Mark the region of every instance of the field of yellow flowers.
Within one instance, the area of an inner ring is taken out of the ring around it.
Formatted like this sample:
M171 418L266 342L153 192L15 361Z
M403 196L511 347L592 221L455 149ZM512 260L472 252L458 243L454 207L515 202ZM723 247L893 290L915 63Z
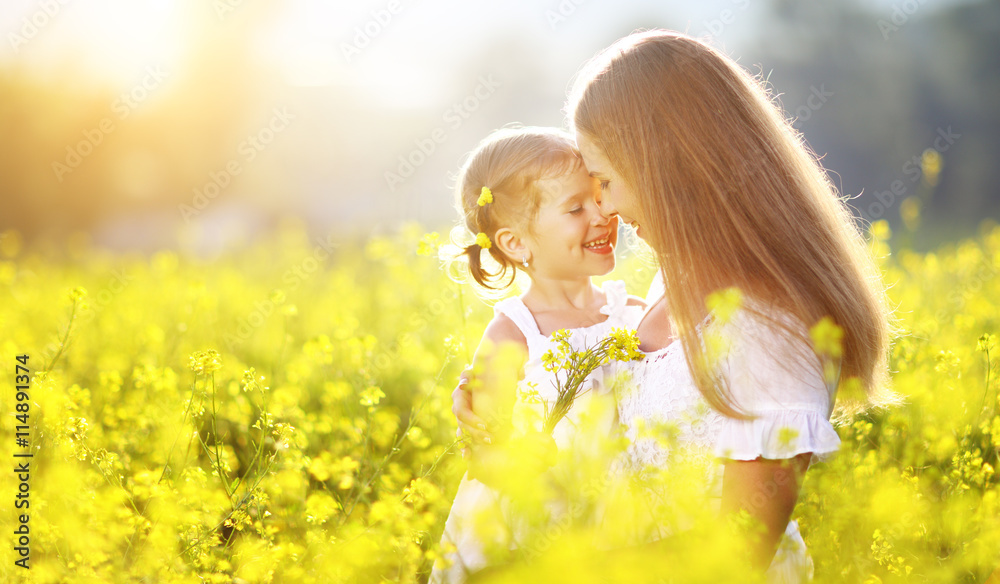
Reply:
M208 260L186 253L162 252L149 256L110 254L75 240L64 250L27 249L13 231L0 237L0 360L3 372L0 492L0 580L7 582L423 582L441 551L437 543L463 468L449 396L491 312L471 289L449 279L432 252L436 244L415 227L353 246L312 239L295 223L286 223L264 242ZM892 351L893 388L905 399L901 405L861 415L840 425L842 452L810 470L795 514L815 562L816 582L985 582L1000 564L1000 492L996 470L1000 438L1000 342L1000 227L985 225L974 238L925 254L889 249L889 229L880 221L870 235L901 323ZM607 576L582 548L555 544L533 573L548 582L553 574L596 582ZM652 272L628 258L617 272L640 295ZM684 555L691 566L719 566L724 558L702 558L694 548ZM648 577L651 564L635 561L626 568Z

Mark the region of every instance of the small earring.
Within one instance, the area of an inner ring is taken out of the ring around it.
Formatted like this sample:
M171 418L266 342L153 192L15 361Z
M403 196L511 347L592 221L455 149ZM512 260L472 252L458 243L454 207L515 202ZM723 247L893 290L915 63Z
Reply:
M524 268L527 268L528 266L528 262L526 258L526 256L522 256L522 264Z

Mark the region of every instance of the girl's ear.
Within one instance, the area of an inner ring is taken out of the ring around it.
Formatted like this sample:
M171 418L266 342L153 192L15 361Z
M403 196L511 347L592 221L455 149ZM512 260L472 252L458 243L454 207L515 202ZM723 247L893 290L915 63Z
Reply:
M497 248L510 260L517 265L522 262L524 258L530 258L531 253L525 240L509 228L501 228L495 234L494 238Z

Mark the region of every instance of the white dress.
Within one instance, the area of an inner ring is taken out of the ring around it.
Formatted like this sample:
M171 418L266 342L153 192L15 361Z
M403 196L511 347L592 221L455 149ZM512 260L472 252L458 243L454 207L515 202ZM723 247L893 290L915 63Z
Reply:
M737 310L724 328L732 343L724 366L733 400L743 411L753 414L755 419L742 420L726 417L711 409L694 384L680 342L675 341L631 366L634 387L618 395L619 420L630 443L627 458L634 469L643 467L662 468L668 456L662 442L640 435L640 429L669 424L676 433L675 445L721 459L752 460L757 458L784 459L811 451L814 461L839 450L840 440L829 420L833 397L818 366L810 362L811 348L796 347L745 310ZM769 582L792 583L812 579L813 566L795 521L790 521L767 574ZM721 463L709 479L709 492L714 497L721 497ZM650 306L663 294L663 284L658 275L646 299Z
M515 549L517 536L510 532L517 518L511 516L503 497L493 489L465 474L461 481L448 517L441 540L445 560L436 562L429 580L430 584L465 582L469 574L488 566L503 554L497 548ZM528 347L528 360L525 365L522 388L533 384L541 399L552 405L557 397L552 374L544 369L542 356L556 344L550 337L541 334L533 316L520 298L510 298L495 304L494 311L511 319L525 337ZM640 306L629 306L625 283L620 281L608 281L602 287L607 303L599 312L608 316L606 320L587 327L571 329L570 343L576 351L591 347L610 334L613 328L625 328L638 322L643 310ZM590 390L578 397L565 417L555 427L552 434L559 451L571 446L575 440L587 438L578 435L579 413L587 410L591 400L604 398L610 401L614 397L604 379L607 368L600 368L590 375L580 390L591 384ZM616 412L612 404L609 417L598 422L597 432L607 436L617 425ZM594 432L594 426L588 426L587 432Z

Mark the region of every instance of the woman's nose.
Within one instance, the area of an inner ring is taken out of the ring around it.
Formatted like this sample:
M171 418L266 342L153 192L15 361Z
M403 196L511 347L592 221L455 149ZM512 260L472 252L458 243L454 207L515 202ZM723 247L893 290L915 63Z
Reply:
M601 201L598 202L600 213L608 219L613 216L618 214L617 210L607 197L603 197Z

